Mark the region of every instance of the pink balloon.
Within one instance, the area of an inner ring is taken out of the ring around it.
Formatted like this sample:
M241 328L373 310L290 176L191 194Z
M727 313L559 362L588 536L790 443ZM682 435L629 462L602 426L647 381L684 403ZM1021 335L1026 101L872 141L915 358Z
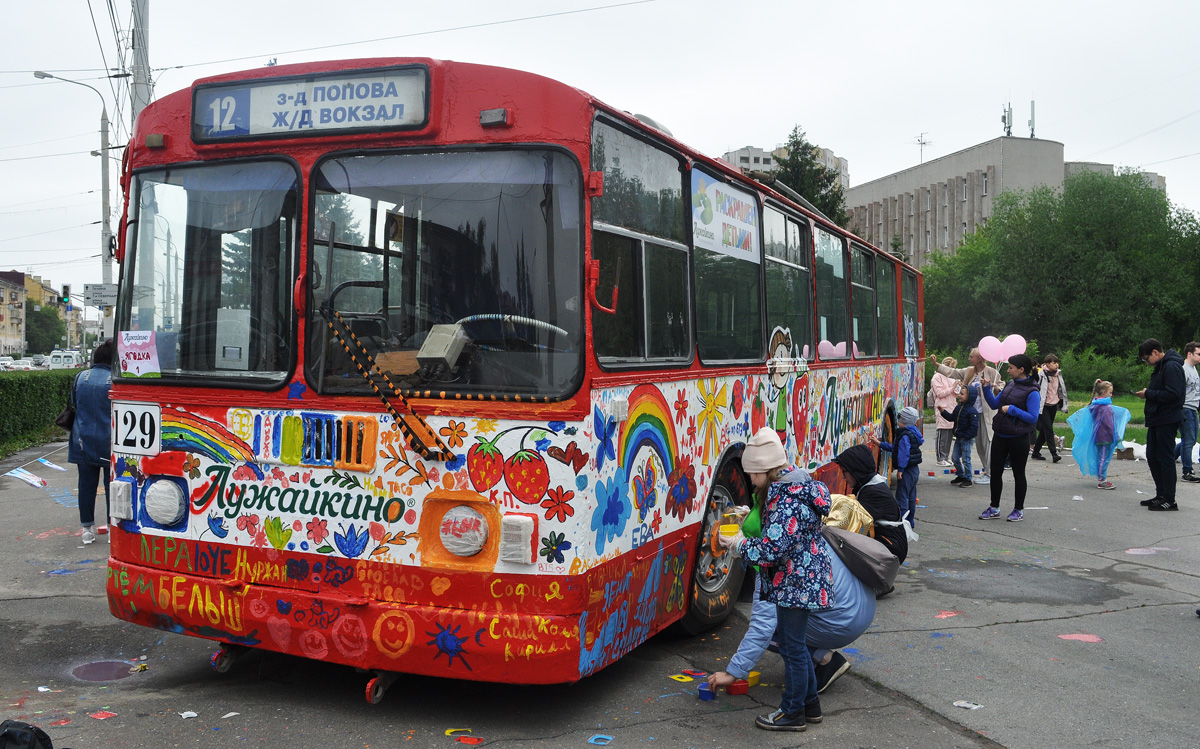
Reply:
M981 355L986 361L997 362L1003 360L1003 350L1000 341L993 336L986 336L979 341L978 347Z
M1027 341L1020 335L1014 334L1009 336L1001 343L1003 358L1006 360L1015 355L1025 353L1027 349Z

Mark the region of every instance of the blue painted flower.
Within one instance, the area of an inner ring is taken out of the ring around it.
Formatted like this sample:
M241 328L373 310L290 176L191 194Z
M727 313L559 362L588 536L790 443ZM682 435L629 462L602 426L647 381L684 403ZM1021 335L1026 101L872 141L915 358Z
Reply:
M563 552L572 548L571 542L565 540L565 533L560 533L550 532L548 537L542 539L542 544L543 548L539 551L539 555L544 556L548 561L552 561L562 564L565 560Z
M565 428L565 421L552 421L547 424L548 429L556 433L559 432Z
M218 538L225 538L228 533L228 528L224 517L220 517L213 513L208 516L207 521L208 527Z
M616 428L616 421L611 417L606 417L598 406L594 406L594 427L597 444L597 471L602 470L606 459L615 460L615 449L613 439Z
M360 535L353 524L349 527L349 531L343 533L335 532L334 537L335 543L339 551L345 556L349 558L357 558L364 550L369 539L369 532L365 526Z
M581 491L586 489L589 483L589 479L587 474L581 474L576 477L576 485L577 489Z
M549 448L551 444L549 439L540 439L535 441L535 446L538 451L544 452Z
M601 481L596 484L597 505L591 521L591 529L596 532L596 554L602 554L606 544L624 533L626 524L632 513L632 509L627 496L627 481L623 470L618 469L617 475L605 482Z
M461 469L466 463L466 453L460 453L455 455L449 460L446 463L446 470L453 472Z

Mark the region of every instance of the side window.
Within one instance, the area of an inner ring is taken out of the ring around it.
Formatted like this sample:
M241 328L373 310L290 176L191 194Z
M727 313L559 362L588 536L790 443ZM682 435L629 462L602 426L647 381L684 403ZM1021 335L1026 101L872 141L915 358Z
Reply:
M596 297L600 304L607 306L611 303L611 288L619 287L616 315L593 309L593 337L596 356L602 360L687 359L690 349L688 302L688 270L687 253L683 248L594 228L592 256L601 265Z
M917 279L915 274L905 270L902 274L902 296L905 340L904 345L905 356L918 356L918 342L922 337L921 323L918 319L917 290Z
M855 358L869 358L876 356L876 333L875 329L876 309L876 301L873 253L864 248L856 246L852 249L851 260L852 305L853 314L852 327Z
M691 176L695 270L697 342L703 362L761 359L763 355L759 269L761 251L759 246L760 214L756 196L734 187L698 170L693 170Z
M843 240L830 232L816 228L816 304L817 312L818 356L823 359L847 358L849 354L847 342L848 337L848 294L846 272L846 249Z
M683 165L678 157L598 120L593 130L592 169L605 172L604 194L592 199L592 258L599 263L600 272L595 294L600 305L610 306L614 285L619 289L615 315L593 309L593 338L596 355L603 362L651 360L687 360L692 350L688 251L684 241Z
M880 255L876 257L876 283L879 353L882 356L895 356L899 355L897 329L897 303L895 265Z
M766 251L765 264L767 327L771 334L770 356L774 356L779 343L786 344L790 350L788 356L812 359L811 256L807 228L774 209L767 207L764 211L764 228Z

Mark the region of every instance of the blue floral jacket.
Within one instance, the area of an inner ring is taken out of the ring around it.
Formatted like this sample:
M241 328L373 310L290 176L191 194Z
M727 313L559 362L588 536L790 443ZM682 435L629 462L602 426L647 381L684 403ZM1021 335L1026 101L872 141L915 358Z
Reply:
M769 485L765 507L766 517L761 538L746 538L739 547L740 555L749 563L760 565L761 598L786 608L802 608L812 610L827 610L833 607L833 571L828 549L821 536L822 517L828 514L831 504L830 494L825 484L814 480L802 481L800 470L792 468L783 478Z

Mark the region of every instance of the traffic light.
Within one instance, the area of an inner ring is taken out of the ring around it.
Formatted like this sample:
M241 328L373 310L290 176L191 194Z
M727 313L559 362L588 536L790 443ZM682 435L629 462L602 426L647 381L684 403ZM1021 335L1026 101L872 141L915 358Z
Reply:
M66 305L70 305L70 288L71 288L69 284L65 284L62 286L61 299L62 304Z

